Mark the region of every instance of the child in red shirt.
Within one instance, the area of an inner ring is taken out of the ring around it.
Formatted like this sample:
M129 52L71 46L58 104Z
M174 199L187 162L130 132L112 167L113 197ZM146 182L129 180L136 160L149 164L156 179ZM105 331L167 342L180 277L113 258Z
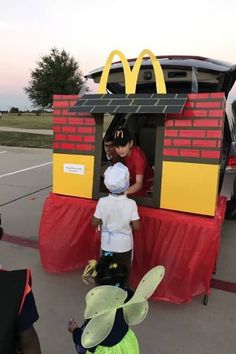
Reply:
M134 145L133 139L131 134L127 128L124 127L117 130L114 135L113 145L114 145L117 155L123 159L123 163L128 167L130 174L130 187L127 189L126 194L134 194L138 196L147 196L153 184L153 170L149 164L146 155L140 147Z

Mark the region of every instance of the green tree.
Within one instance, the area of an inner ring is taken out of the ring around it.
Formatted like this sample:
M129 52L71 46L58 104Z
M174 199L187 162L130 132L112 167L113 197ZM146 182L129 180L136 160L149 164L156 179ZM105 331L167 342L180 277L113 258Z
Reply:
M49 55L45 55L37 62L37 66L31 73L31 78L27 87L23 88L34 106L44 108L51 108L53 101L53 94L78 94L84 82L82 73L79 68L79 65L73 57L64 50L60 51L56 48L52 48Z
M13 114L18 113L19 114L20 113L19 108L15 107L11 107L11 110L10 108L9 113L15 113Z

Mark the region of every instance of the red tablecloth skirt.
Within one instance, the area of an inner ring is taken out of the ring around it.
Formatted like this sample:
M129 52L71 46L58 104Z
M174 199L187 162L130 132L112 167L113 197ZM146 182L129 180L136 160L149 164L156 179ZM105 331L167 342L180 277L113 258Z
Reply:
M141 219L141 228L138 232L134 232L134 257L131 280L133 287L137 285L142 276L155 265L161 264L165 266L166 272L163 280L152 297L156 300L162 300L174 303L183 303L191 301L193 296L209 293L211 275L215 266L220 244L221 227L224 219L226 200L223 196L219 198L215 217L208 217L179 212L143 207L139 207L139 212ZM89 224L95 209L96 201L58 195L51 193L46 199L42 214L39 232L40 253L42 265L47 271L58 273L78 269L84 267L90 259L97 259L99 254L100 240L100 234Z

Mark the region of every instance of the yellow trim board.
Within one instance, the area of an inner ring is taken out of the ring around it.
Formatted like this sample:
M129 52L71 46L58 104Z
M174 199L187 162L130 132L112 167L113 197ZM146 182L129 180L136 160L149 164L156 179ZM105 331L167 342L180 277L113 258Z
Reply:
M93 183L94 167L94 156L83 155L67 154L59 154L53 153L53 192L60 194L88 198L92 198Z
M193 213L207 215L211 216L215 215L215 211L218 192L219 171L220 167L219 165L192 163L164 161L163 164L162 174L161 197L160 207L166 209L176 210Z

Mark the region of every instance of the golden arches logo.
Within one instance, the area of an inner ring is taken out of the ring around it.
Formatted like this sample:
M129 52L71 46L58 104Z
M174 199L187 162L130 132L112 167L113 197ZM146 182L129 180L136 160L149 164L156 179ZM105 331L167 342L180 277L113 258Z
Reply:
M138 76L143 59L145 55L149 55L154 70L156 82L156 93L166 94L166 89L163 72L159 62L154 54L148 49L144 49L137 58L132 70L130 67L128 61L124 55L121 51L117 50L112 51L109 56L105 65L100 81L98 92L100 94L106 94L106 88L110 70L112 64L113 58L117 55L120 59L123 66L124 75L125 79L125 90L126 94L133 94L136 92L136 88Z

